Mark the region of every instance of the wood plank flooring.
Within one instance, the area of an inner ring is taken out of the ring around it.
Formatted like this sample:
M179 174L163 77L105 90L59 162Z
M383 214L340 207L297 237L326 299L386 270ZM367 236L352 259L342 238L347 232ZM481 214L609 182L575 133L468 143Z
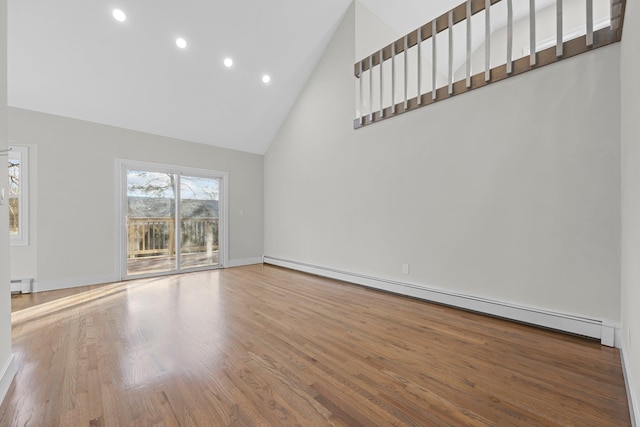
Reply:
M13 298L13 347L19 371L0 410L0 426L464 426L622 426L631 425L618 351L591 341L269 266L260 265L144 280Z

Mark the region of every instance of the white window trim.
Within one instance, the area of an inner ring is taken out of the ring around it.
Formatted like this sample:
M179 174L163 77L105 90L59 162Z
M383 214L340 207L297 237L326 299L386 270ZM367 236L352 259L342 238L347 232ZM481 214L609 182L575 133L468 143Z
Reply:
M11 246L28 246L29 244L29 196L29 148L25 146L9 145L10 150L8 155L8 159L20 157L20 192L19 203L20 209L19 213L20 223L20 231L18 235L9 237Z
M229 173L221 171L147 162L122 159L115 158L115 201L114 206L115 232L115 268L116 276L122 280L161 276L168 274L176 274L176 271L158 274L127 276L126 261L126 228L122 218L125 207L126 185L126 169L136 169L167 173L183 174L196 176L217 178L221 180L220 197L219 219L222 226L219 232L220 251L218 268L225 268L229 261L229 230L228 217ZM179 270L179 272L197 271L201 269L193 269ZM203 268L204 271L211 268Z

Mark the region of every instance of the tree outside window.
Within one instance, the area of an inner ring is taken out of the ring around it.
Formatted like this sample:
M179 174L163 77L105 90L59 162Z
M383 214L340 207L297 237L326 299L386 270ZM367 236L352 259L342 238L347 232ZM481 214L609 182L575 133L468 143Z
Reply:
M8 192L9 218L9 228L11 241L12 245L28 245L28 220L27 173L28 151L27 147L22 147L12 146L8 156L8 165L9 185Z
M9 180L9 190L8 194L9 208L9 227L11 236L18 236L20 229L20 164L20 160L14 158L8 160Z

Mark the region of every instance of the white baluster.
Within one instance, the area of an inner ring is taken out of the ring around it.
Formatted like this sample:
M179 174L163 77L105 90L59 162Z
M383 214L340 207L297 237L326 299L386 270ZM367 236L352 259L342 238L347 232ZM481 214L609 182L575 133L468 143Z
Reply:
M370 122L373 122L373 114L374 116L373 107L373 56L372 54L369 58L369 91L370 113Z
M448 33L449 39L448 62L448 93L449 95L453 94L453 10L450 10L448 16L448 26L449 24Z
M471 87L471 50L472 36L471 32L472 4L472 0L467 0L466 5L466 15L467 35L466 50L466 87L469 88Z
M404 110L408 110L408 35L405 35L404 40Z
M392 89L391 93L392 101L392 114L395 114L396 112L395 92L396 74L395 59L396 55L396 42L392 43L392 53L391 51L392 59Z
M432 23L432 78L432 100L436 100L437 70L436 66L437 58L436 59L437 44L436 40L437 26L436 20L433 20Z
M380 118L382 119L384 115L384 105L383 103L384 87L383 71L384 65L384 55L383 53L384 49L382 49L379 54L380 58Z
M512 0L507 0L507 21L507 57L506 68L507 74L511 74L513 71L513 16L513 9Z
M594 34L593 13L593 0L586 0L586 29L587 33L586 38L586 46L593 46L594 41L594 37L593 32Z
M363 110L364 106L363 79L363 68L362 61L360 61L359 64L359 105L360 103L359 114L360 124L363 125L364 123L364 112Z
M418 60L417 68L418 72L417 87L417 104L420 105L422 104L422 45L422 27L418 30L417 37L417 62Z
M530 19L530 65L532 66L536 65L536 17L535 0L530 0L530 11L529 9Z
M556 0L557 10L557 27L556 50L556 56L560 58L563 54L563 4L562 0Z
M490 50L491 29L490 16L491 4L491 0L485 0L485 81L489 81L491 78L491 73Z

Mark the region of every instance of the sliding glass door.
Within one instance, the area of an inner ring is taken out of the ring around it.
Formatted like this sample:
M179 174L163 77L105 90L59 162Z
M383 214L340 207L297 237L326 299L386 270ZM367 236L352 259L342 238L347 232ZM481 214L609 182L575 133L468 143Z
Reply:
M159 275L198 269L215 268L221 265L221 232L223 228L221 211L224 176L217 176L213 174L185 172L171 168L148 168L123 163L122 168L124 182L123 207L124 277Z

